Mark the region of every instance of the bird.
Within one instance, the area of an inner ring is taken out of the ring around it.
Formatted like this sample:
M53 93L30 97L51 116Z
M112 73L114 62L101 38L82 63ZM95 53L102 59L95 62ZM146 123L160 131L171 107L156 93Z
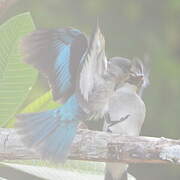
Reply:
M142 99L142 95L144 90L149 84L149 70L147 61L142 62L142 61L136 58L136 59L131 60L131 70L130 68L131 73L129 78L124 85L118 88L111 98L109 102L109 107L108 112L104 118L104 125L103 130L109 133L114 133L119 134L123 136L138 136L141 130L145 117L146 110L145 105ZM127 173L128 164L122 163L106 163L105 170L105 175L104 180L128 180L129 173ZM128 59L125 60L128 61Z
M39 153L43 159L55 162L64 162L67 158L69 154L73 140L75 136L80 122L95 120L103 117L108 110L110 98L118 87L122 86L125 81L130 77L129 70L124 70L131 68L130 63L127 61L124 69L120 68L118 58L114 58L114 64L109 64L105 54L105 39L101 32L98 23L89 39L88 39L86 35L77 29L71 28L47 29L37 30L26 36L21 43L23 57L23 61L35 68L47 78L54 100L61 104L58 108L42 112L35 113L21 114L16 114L17 124L16 122L17 131L20 136L23 143L28 147L33 149Z
M20 136L23 143L28 147L33 149L39 153L43 159L55 162L63 162L66 160L80 120L85 118L85 114L81 108L78 102L75 91L76 87L76 77L83 56L88 46L88 42L85 34L74 28L61 28L57 29L41 29L33 32L24 37L21 41L21 47L23 58L23 62L29 64L38 70L43 75L47 78L54 100L62 105L55 109L42 112L35 113L17 114L16 117L17 121L16 126L17 131Z

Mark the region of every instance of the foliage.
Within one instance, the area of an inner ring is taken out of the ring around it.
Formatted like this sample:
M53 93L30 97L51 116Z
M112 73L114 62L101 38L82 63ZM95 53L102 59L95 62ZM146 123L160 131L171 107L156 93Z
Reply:
M56 168L58 169L41 166L37 166L27 165L12 163L1 163L1 164L17 170L28 173L29 174L44 179L53 180L57 179L66 180L72 179L73 180L79 179L77 180L85 180L83 179L90 180L92 179L97 180L103 180L103 170L100 174L94 173L90 170L92 169L89 169L89 171L81 171L81 172L73 170L73 171L61 168ZM91 164L91 166L87 166L90 168L95 166ZM102 169L104 169L103 165L102 167L101 165Z
M19 40L25 35L30 32L35 28L29 13L25 13L14 17L9 20L0 27L0 63L0 125L5 124L9 119L13 117L19 108L26 98L29 92L37 77L37 72L29 66L21 62L21 57L19 45Z

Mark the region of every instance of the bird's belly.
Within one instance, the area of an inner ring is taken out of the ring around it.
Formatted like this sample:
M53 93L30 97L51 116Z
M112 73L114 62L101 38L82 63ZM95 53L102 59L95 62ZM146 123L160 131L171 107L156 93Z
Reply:
M110 123L106 121L105 122L104 130L107 131L107 130L112 133L116 133L121 135L122 136L138 136L139 134L144 121L145 115L145 106L143 102L140 97L135 94L131 93L127 93L123 91L121 91L113 96L111 99L109 106L109 112L108 110L109 115ZM127 168L128 166L127 164L117 163L107 163L106 165L106 169L110 172L114 179L120 179L123 173ZM124 118L124 120L118 123L111 126L110 126L112 122L110 121L117 121L121 119L122 118Z
M113 126L110 128L113 133L117 133L122 135L135 136L139 135L142 125L144 121L144 117L143 114L139 114L138 116L134 114L131 114L127 120L125 120L125 121Z
M109 116L111 121L117 121L121 119L122 118L127 117L126 119L110 127L109 127L111 132L113 133L117 133L123 135L134 136L139 135L140 131L144 121L145 115L145 106L143 102L139 96L126 94L121 94L123 95L113 97L109 105ZM104 130L105 129L106 130L108 128L109 124L105 122Z

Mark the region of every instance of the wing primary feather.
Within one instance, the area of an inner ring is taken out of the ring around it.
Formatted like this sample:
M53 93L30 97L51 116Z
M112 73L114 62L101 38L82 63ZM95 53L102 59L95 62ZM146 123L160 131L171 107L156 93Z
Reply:
M107 59L105 55L105 41L104 37L101 32L99 26L97 22L97 25L94 31L91 36L89 46L86 53L83 58L84 58L82 67L80 75L79 85L81 93L84 99L87 101L89 100L89 97L98 82L97 81L98 77L102 78L103 74L106 72L107 68Z

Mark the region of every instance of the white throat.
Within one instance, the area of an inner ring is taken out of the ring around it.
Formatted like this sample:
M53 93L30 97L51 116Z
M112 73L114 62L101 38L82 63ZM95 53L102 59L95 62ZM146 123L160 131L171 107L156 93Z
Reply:
M127 83L125 83L125 85L119 88L117 91L122 91L128 93L136 94L137 90L137 87L134 85Z

